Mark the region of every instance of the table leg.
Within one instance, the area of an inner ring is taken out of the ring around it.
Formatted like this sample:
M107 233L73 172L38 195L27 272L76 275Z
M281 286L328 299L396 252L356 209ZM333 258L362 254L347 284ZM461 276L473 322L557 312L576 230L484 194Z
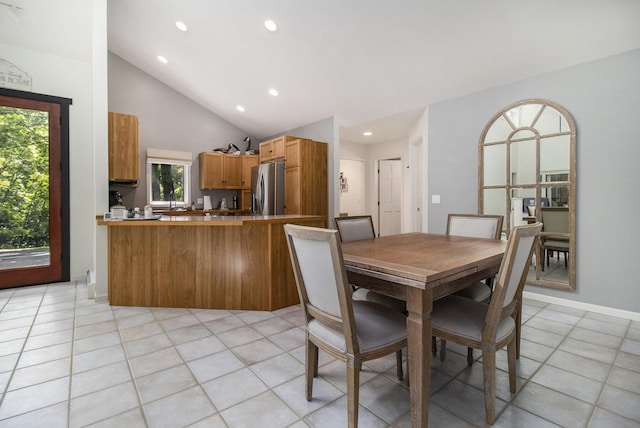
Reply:
M423 290L409 286L407 290L408 328L408 365L410 388L411 427L428 427L428 409L430 392L431 346L431 330L432 290Z

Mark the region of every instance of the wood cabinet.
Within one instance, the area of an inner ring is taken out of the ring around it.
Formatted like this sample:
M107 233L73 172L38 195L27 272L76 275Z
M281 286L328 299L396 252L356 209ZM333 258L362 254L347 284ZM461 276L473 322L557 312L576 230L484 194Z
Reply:
M240 208L243 210L250 210L252 207L251 182L251 171L253 167L259 165L259 155L246 155L242 157L242 181L241 185L242 189L240 197Z
M108 289L109 303L114 306L130 306L272 311L300 303L283 227L288 223L317 227L326 227L324 218L316 216L270 218L257 217L185 217L183 221L167 220L136 222L98 221L99 225L108 227Z
M285 144L286 142L298 139L297 137L289 136L282 136L266 141L265 141L260 144L260 163L264 162L282 158L285 157Z
M226 154L214 152L204 152L199 154L199 160L200 166L199 173L200 189L241 189L242 175L242 157L234 154Z
M117 182L137 182L140 175L139 144L139 136L138 131L139 125L138 116L109 112L108 115L108 176L110 181Z
M243 155L242 158L242 168L241 189L251 189L251 171L252 167L259 165L259 155Z
M285 214L314 215L328 216L328 147L326 143L303 139L288 140L285 144Z

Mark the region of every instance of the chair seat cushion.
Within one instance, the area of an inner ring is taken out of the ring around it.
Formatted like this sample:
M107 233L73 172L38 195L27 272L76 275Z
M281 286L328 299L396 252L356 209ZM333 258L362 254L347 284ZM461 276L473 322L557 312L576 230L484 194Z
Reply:
M492 289L488 285L483 282L478 282L456 292L455 295L465 297L476 301L483 302L487 302L491 296Z
M482 332L484 328L486 315L489 305L485 303L454 295L451 295L434 302L433 310L431 315L432 321L433 334L437 336L440 331L451 333L472 342L480 343L482 339ZM496 341L500 341L505 338L515 330L515 321L511 316L501 320L497 330ZM448 336L447 340L456 341Z
M406 302L402 301L402 300L391 297L372 291L365 288L359 288L354 291L352 296L353 300L366 301L377 303L395 310L399 312L406 312Z
M353 301L353 309L359 346L362 353L384 347L402 340L406 340L407 334L406 317L401 313L376 303L363 301ZM346 352L346 346L343 331L325 325L314 319L308 325L309 334L317 337L342 352Z

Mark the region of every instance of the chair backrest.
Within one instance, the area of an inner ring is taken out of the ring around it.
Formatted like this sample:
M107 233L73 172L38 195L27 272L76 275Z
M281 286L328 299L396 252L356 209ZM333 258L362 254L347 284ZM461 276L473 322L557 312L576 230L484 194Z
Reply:
M315 319L325 325L342 330L345 334L347 351L352 352L358 351L355 330L355 324L351 299L351 287L348 283L341 249L337 236L338 232L334 230L286 224L284 228L297 286L300 299L307 323Z
M543 229L545 232L558 233L569 233L569 212L568 208L560 207L541 207L541 220L543 224Z
M482 335L487 334L495 338L496 330L500 320L509 315L515 310L516 304L521 295L528 273L535 242L542 228L541 222L532 224L514 227L511 231L503 258L495 282L494 291L489 306L485 323L485 330Z
M375 236L375 232L371 215L365 215L363 216L347 216L334 218L334 224L339 233L342 242L346 242L358 240L374 238Z
M446 234L448 235L496 239L500 239L502 230L503 216L499 215L484 215L462 214L449 214Z

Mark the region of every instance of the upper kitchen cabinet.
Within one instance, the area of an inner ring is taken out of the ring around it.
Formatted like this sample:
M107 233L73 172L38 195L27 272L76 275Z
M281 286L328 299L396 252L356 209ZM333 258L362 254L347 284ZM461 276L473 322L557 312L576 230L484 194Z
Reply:
M109 180L113 182L138 182L140 172L138 126L139 122L137 116L108 112L108 172Z
M204 152L199 154L200 170L199 168L200 189L242 189L242 156L231 154L226 154L215 152Z
M260 163L264 162L284 158L285 156L285 143L294 140L298 137L288 136L281 136L271 140L265 141L260 144Z
M251 171L252 167L259 165L259 155L245 155L240 158L242 158L242 178L241 185L242 189L251 189Z
M316 215L328 216L328 147L327 143L303 139L296 139L285 142L285 214Z

